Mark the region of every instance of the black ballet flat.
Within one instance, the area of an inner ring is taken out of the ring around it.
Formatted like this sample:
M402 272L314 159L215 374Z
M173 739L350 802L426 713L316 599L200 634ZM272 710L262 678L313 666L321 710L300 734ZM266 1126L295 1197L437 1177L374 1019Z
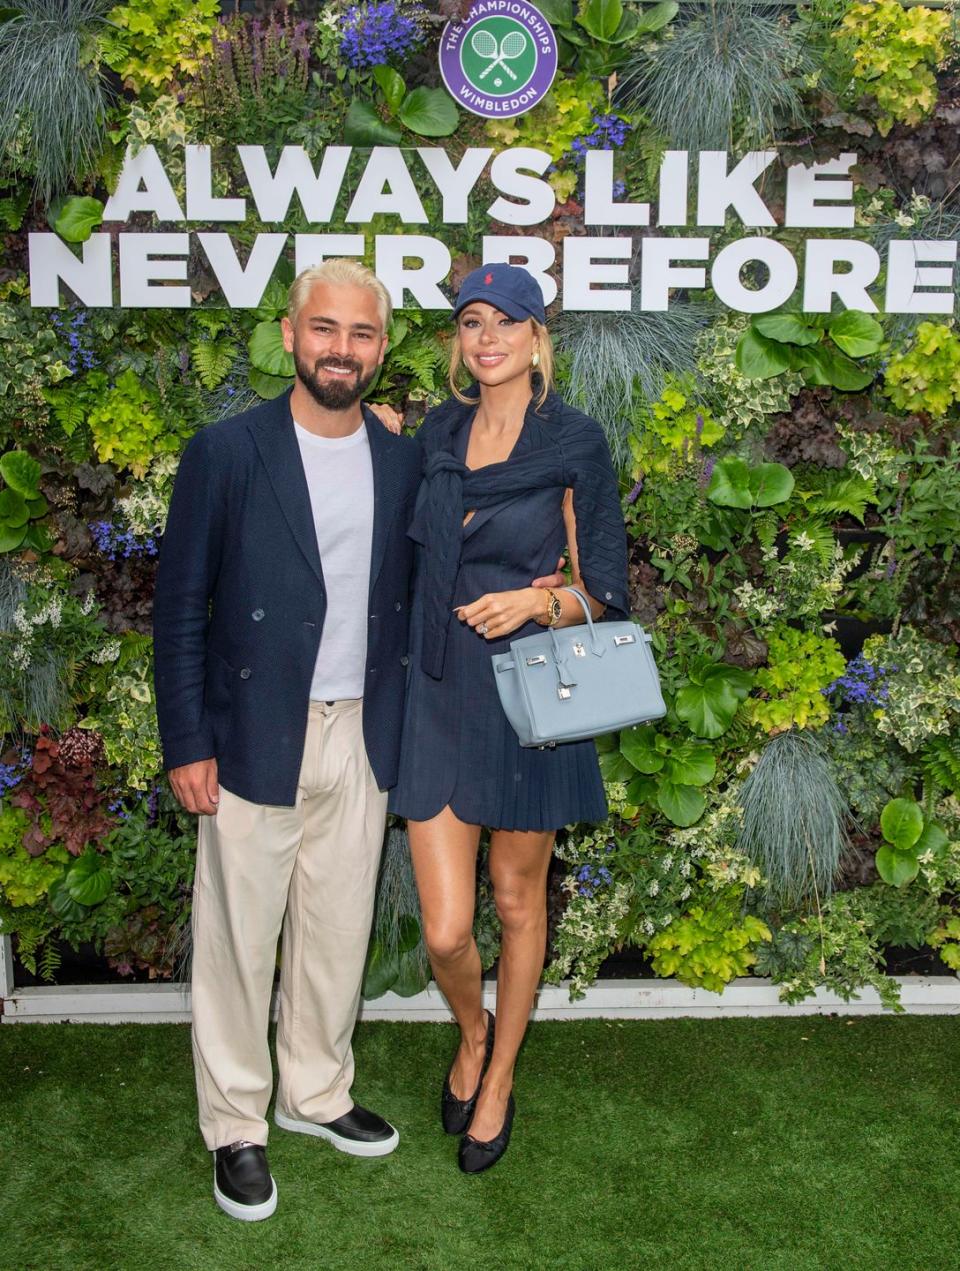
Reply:
M459 1145L458 1163L461 1171L471 1174L483 1172L497 1163L505 1153L510 1139L515 1112L515 1102L512 1092L508 1100L505 1118L500 1132L493 1140L485 1141L476 1140L469 1134L464 1135Z
M476 1089L471 1097L465 1100L458 1099L453 1093L449 1083L453 1065L447 1073L443 1083L441 1099L441 1119L444 1131L449 1134L462 1134L466 1129L473 1115L482 1085L483 1079L490 1062L494 1046L495 1018L493 1012L487 1011L488 1021L484 1060Z

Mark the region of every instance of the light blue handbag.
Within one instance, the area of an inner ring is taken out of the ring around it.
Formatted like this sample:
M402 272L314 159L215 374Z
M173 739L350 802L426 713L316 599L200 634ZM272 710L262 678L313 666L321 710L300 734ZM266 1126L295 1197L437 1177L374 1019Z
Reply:
M523 747L541 747L590 738L665 716L666 710L650 645L651 636L631 621L593 623L588 602L578 590L568 587L584 609L587 624L551 629L510 642L510 652L492 655L495 680L502 706Z

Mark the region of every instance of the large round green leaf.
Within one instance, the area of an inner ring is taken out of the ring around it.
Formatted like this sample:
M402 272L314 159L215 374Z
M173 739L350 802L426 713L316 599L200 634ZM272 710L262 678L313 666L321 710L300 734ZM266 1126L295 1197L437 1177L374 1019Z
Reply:
M396 114L400 107L406 94L406 85L401 75L394 69L386 65L379 65L374 67L372 73L375 80L382 91L389 110L392 114Z
M73 898L66 884L67 870L63 875L50 887L47 893L47 899L53 913L63 922L80 922L87 918L87 908Z
M752 675L743 669L722 664L716 664L702 675L701 682L691 682L679 690L676 700L676 712L696 736L712 739L721 736L731 725L741 700L748 694L752 683Z
M415 949L420 942L421 931L419 922L413 915L405 914L400 918L398 926L397 946L401 955L408 953Z
M27 453L19 450L12 450L0 457L0 475L9 487L28 499L37 498L37 487L41 472L41 465Z
M400 956L398 973L396 978L390 987L393 992L400 996L411 997L425 989L429 982L430 976L429 966L424 966L423 960L411 953Z
M623 6L620 0L589 0L575 20L593 37L602 41L609 41L620 25L623 15Z
M919 864L915 854L911 852L901 852L885 843L877 852L875 860L878 872L882 880L892 886L903 886L913 881L919 872Z
M251 366L248 375L248 380L251 388L262 398L266 400L272 400L290 388L293 383L293 377L288 377L269 375Z
M348 144L364 147L383 145L398 145L403 137L399 130L383 121L371 103L355 98L348 109L344 122L343 135Z
M833 386L844 391L858 391L868 386L874 380L874 373L862 370L854 361L841 352L832 350L823 345L804 349L803 373L808 383Z
M706 804L704 797L698 790L690 786L677 784L667 781L661 781L658 788L657 804L668 820L678 827L687 827L695 823L703 814Z
M249 340L248 350L251 364L258 370L273 376L293 376L295 371L293 355L284 348L282 332L279 323L263 321L257 324Z
M922 833L914 848L915 853L919 856L929 852L935 857L940 856L949 843L949 838L942 828L934 822L927 822Z
M2 489L0 493L0 524L8 528L19 528L25 526L30 518L26 500L16 491L12 489Z
M661 0L663 2L644 7L640 13L636 28L637 33L649 34L661 29L674 19L679 10L679 4L674 0Z
M622 732L620 740L620 751L634 769L644 774L650 775L658 772L664 767L665 756L656 749L656 731L649 727L627 729Z
M417 87L405 97L398 112L398 118L404 126L419 135L430 137L441 137L450 135L456 130L459 123L459 114L455 102L444 88Z
M23 544L27 534L27 525L13 527L0 524L0 553L6 553L17 549Z
M399 972L399 961L396 953L392 948L388 949L381 941L374 939L370 946L362 989L363 996L368 999L380 997L392 987Z
M66 199L60 208L54 223L55 232L67 242L76 243L87 241L94 229L103 221L104 204L95 198L83 196L74 196Z
M820 336L819 331L811 328L800 314L788 312L763 314L752 319L753 329L769 339L804 346L818 343Z
M719 461L715 466L707 490L707 497L713 502L721 506L748 509L752 506L753 498L750 488L750 471L747 464L741 459L732 456Z
M92 848L88 848L83 854L74 861L65 874L63 883L71 898L81 905L91 907L101 903L111 891L112 885L111 875L104 862L104 858Z
M752 497L753 507L769 507L785 501L793 492L795 480L788 468L778 463L762 463L749 470L749 485Z
M855 310L846 310L831 319L827 329L832 339L845 353L854 358L872 355L878 351L883 341L883 331L879 322L868 314Z
M714 777L716 770L716 759L712 749L708 744L687 739L673 745L666 767L666 778L673 783L692 786L703 786Z
M650 776L636 775L627 783L626 794L626 800L628 804L638 807L656 800L658 789L656 778Z
M740 372L749 378L768 378L778 375L791 368L791 357L787 346L769 338L750 328L743 334L738 343L735 356L735 363Z
M572 0L542 0L542 4L539 0L537 6L544 17L555 29L569 27L573 20L573 7Z
M923 831L923 813L921 807L913 800L898 798L887 803L881 813L880 821L882 833L886 841L901 851L912 849L917 844Z

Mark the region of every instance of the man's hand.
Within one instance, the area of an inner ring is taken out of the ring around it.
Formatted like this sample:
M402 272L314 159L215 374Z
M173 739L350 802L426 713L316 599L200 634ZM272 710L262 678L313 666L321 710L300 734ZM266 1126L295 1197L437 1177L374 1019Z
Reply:
M400 434L402 430L402 417L394 408L385 403L367 403L371 410L388 430L395 434Z
M198 761L172 769L167 774L175 796L187 812L206 815L214 815L218 809L219 793L217 763L215 759L211 758Z
M539 578L534 580L531 584L531 587L545 589L555 589L565 585L566 580L562 572L565 562L564 558L562 555L557 566L557 572L552 575Z

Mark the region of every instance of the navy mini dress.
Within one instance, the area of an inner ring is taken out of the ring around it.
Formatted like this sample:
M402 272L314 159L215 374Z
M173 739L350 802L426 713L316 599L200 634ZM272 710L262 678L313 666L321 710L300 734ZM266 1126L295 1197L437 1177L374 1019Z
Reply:
M502 639L487 640L451 613L441 679L434 678L422 669L424 589L429 572L415 514L410 534L417 544L408 679L398 781L390 796L390 811L412 820L429 820L447 806L464 822L506 830L544 832L577 822L600 822L607 817L606 799L594 741L568 743L545 749L521 747L499 701L490 656L508 650L511 641L544 629L533 620ZM507 464L538 447L560 447L562 483L528 490L477 510L461 528L462 540L453 605L468 604L484 594L528 587L534 578L552 574L567 542L562 507L566 487L573 486L581 574L588 592L605 603L610 616L625 616L628 607L626 583L626 542L617 483L605 438L598 424L551 395L539 412L531 405ZM428 451L432 428L439 427L452 454L464 463L475 409L451 399L426 417L419 437ZM418 511L426 495L426 481L418 497Z

